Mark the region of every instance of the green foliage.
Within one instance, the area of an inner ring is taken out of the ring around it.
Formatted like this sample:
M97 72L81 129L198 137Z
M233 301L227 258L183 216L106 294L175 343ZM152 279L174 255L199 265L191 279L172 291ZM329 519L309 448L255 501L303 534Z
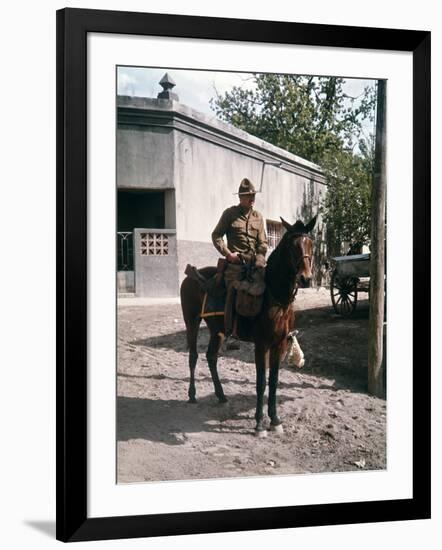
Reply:
M356 155L345 150L333 155L324 155L322 166L326 173L329 186L321 209L329 234L330 246L334 249L333 244L345 242L361 246L370 243L371 190L373 169L374 153L373 146L362 140L359 145L360 153ZM340 250L335 248L334 253L339 254Z
M315 77L268 74L253 74L254 87L250 89L235 87L230 91L211 100L211 107L220 118L264 140L320 165L325 171L329 185L322 211L329 233L335 240L365 244L369 242L369 222L373 151L363 133L363 122L374 118L375 92L374 87L366 87L361 97L353 98L344 93L344 79L333 77Z

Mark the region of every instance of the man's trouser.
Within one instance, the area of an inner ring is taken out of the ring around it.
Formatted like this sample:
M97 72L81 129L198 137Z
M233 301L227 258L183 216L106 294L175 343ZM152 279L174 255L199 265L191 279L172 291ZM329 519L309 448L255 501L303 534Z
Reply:
M224 273L224 278L227 291L225 309L225 318L224 316L226 336L229 336L233 332L235 315L235 306L236 290L233 285L234 281L240 280L243 268L243 265L229 263Z

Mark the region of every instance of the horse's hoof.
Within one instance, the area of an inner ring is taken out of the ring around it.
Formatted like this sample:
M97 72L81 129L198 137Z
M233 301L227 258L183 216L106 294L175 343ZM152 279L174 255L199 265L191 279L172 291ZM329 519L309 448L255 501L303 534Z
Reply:
M228 403L228 399L224 396L223 397L219 397L218 400L220 404L224 404Z
M266 438L267 436L267 430L265 429L258 429L256 428L254 433L256 438Z
M274 433L279 435L284 433L283 425L282 424L278 424L276 425L272 425L270 426L270 430L274 432Z
M189 398L187 402L187 403L192 404L197 404L197 402L196 398Z

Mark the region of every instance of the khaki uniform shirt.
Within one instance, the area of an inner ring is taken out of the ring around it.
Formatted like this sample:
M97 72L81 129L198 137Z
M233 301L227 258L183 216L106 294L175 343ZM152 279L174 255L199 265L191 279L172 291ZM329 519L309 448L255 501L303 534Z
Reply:
M212 234L212 241L217 250L225 257L229 252L236 252L244 255L261 254L265 256L268 246L263 217L258 211L252 209L249 213L244 213L243 208L239 205L235 205L225 210L220 219ZM227 246L223 238L225 234L227 241Z

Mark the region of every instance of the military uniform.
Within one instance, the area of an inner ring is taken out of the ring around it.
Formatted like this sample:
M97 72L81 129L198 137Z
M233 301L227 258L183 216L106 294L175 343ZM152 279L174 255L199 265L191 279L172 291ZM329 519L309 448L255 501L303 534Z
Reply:
M235 205L225 210L220 219L212 234L212 241L217 250L225 257L229 252L237 252L240 256L246 260L252 259L252 256L259 254L265 256L268 246L263 217L259 212L253 209L246 213L240 205ZM227 241L227 246L223 238L225 234Z
M265 267L265 257L268 247L267 237L265 231L264 219L260 213L252 208L248 209L239 204L225 210L212 233L212 241L216 249L225 257L230 253L237 253L243 262L256 261L256 266ZM228 291L226 303L226 328L231 329L232 324L234 292L232 286L233 282L241 278L243 268L241 264L228 263L227 267L224 272L224 278ZM253 185L249 180L245 179L241 183L238 195L256 193ZM227 238L227 245L223 237Z
M247 262L253 260L257 255L261 256L263 264L268 246L263 217L258 211L252 209L248 212L238 204L225 210L222 215L217 225L212 233L212 241L215 247L224 257L230 252L237 252L241 259ZM242 267L241 265L229 263L224 273L226 285L229 286L231 282L240 278ZM227 239L227 245L224 239L224 235Z

